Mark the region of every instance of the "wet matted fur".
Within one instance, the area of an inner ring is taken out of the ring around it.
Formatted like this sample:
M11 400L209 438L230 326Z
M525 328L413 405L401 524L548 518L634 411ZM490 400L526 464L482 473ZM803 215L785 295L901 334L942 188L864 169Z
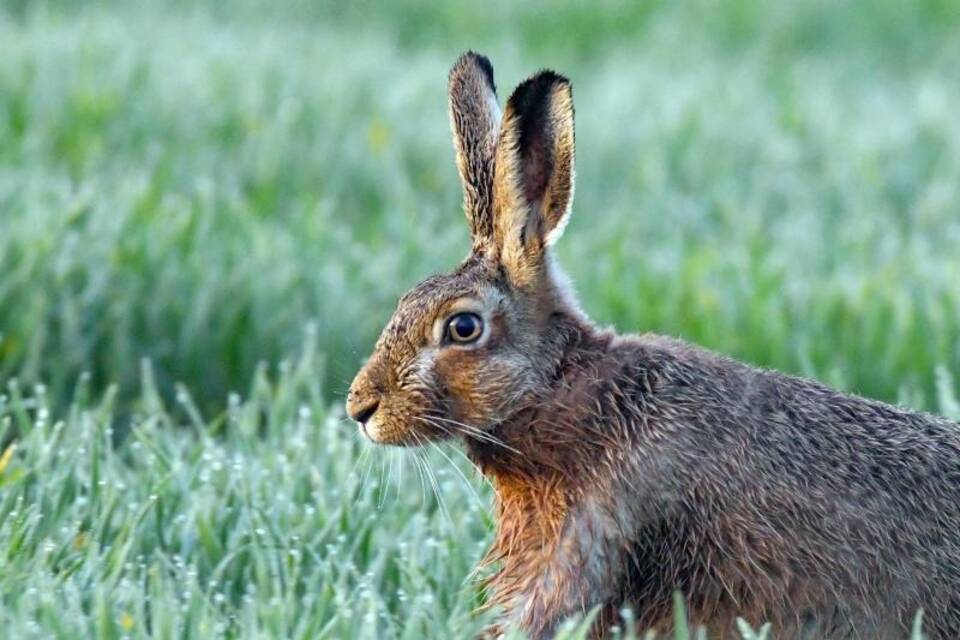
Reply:
M549 250L569 216L574 184L574 114L570 82L559 74L544 70L519 85L500 114L490 61L470 52L458 59L449 76L450 114L472 243L471 253L454 272L429 278L404 296L350 390L347 409L374 442L412 446L434 438L458 438L495 489L496 537L485 561L498 567L489 582L491 603L502 610L501 627L517 625L535 638L549 637L564 617L601 607L596 632L601 636L625 604L636 612L641 628L669 629L674 590L685 593L692 623L705 625L717 637L731 636L737 615L755 624L771 621L776 638L904 638L918 609L924 608L927 633L934 638L960 638L960 426L944 419L841 393L816 382L762 370L673 339L655 335L621 336L594 326L582 312ZM450 340L448 320L465 312L483 324L478 338L466 344Z

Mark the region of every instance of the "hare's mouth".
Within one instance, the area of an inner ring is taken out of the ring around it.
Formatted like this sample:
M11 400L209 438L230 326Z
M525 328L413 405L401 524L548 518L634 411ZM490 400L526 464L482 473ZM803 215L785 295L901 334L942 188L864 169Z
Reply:
M424 442L418 440L415 431L375 414L366 421L358 425L365 438L378 445L397 446L418 446Z

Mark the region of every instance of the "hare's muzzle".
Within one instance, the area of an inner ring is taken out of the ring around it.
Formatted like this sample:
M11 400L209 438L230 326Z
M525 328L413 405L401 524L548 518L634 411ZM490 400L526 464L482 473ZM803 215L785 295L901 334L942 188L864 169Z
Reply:
M348 400L347 409L350 418L359 423L363 428L367 422L376 412L379 406L379 399L374 398L362 404L353 403Z

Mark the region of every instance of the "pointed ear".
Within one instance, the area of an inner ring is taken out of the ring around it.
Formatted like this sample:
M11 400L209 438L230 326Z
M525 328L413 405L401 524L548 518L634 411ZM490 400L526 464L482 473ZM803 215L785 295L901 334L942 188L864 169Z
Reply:
M487 58L473 52L467 52L458 59L451 70L449 77L449 110L456 154L456 160L464 191L464 209L472 231L474 249L478 250L488 244L493 235L493 167L495 150L501 116L496 94L492 66Z
M546 248L560 236L569 216L574 187L574 111L571 85L567 79L551 71L542 71L519 85L508 101L503 119L495 156L494 201L494 239L501 261L515 280L521 283L532 281L540 272L544 263Z

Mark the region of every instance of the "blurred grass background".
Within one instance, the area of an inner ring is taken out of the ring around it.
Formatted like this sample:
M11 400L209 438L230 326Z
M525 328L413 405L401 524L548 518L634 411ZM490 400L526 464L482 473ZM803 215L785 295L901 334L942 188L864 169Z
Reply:
M812 376L863 394L960 417L954 374L960 371L960 4L952 0L764 3L756 0L669 2L333 2L7 0L0 5L0 629L14 638L470 638L483 621L469 614L483 597L469 573L489 540L488 492L449 446L403 452L369 447L342 418L338 400L401 293L425 275L452 267L469 248L446 113L446 72L467 47L489 54L504 98L525 75L548 65L572 77L577 108L578 180L574 215L558 251L595 320L626 330L675 334L757 364Z
M960 121L955 117L960 98L960 11L956 2L791 3L735 2L459 3L206 2L141 3L17 2L0 11L0 374L65 390L86 370L98 386L118 381L126 391L136 386L141 356L153 360L162 389L183 380L207 406L222 405L228 390L246 388L255 364L297 354L307 322L316 322L332 395L345 387L401 292L429 273L451 267L468 249L445 109L445 72L458 53L470 47L487 52L494 62L502 99L517 82L539 67L553 66L573 78L578 115L578 185L573 221L558 249L594 318L627 331L653 330L678 335L761 365L819 377L867 395L930 407L934 367L960 368Z

